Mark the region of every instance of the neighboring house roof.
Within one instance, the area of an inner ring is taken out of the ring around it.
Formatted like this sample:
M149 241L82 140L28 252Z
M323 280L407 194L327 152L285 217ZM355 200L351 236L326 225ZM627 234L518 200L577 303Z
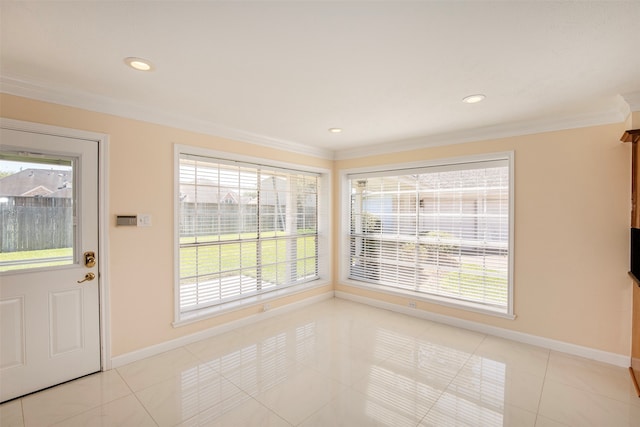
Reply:
M200 203L211 203L215 204L222 203L236 204L240 202L240 196L233 189L215 186L216 185L201 185L197 186L185 184L181 184L179 197L181 202L190 203L195 203L196 201ZM243 203L247 203L244 199Z
M26 169L0 179L0 196L46 197L57 197L68 198L72 196L72 172L67 170L43 169Z
M53 192L51 190L41 185L38 186L22 194L19 195L21 196L32 197L36 197L40 196L44 197L49 195Z
M212 181L211 184L206 184L206 181L200 180L197 189L197 201L200 203L221 203L253 205L257 204L258 200L257 196L254 194L250 196L246 195L238 194L237 188L219 187ZM275 178L275 187L278 191L274 191L274 178L269 178L262 180L261 185L260 204L270 206L278 204L282 205L286 204L288 196L288 183L285 179L279 178ZM196 202L196 185L182 183L180 186L180 193L179 197L181 202L190 203ZM315 206L315 199L312 195L308 195L304 201L306 207Z

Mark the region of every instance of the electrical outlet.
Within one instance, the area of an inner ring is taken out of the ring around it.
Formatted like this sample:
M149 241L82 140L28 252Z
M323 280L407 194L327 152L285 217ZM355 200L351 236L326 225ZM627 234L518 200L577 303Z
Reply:
M408 303L408 307L411 308L416 308L416 302L414 301L409 301Z
M271 309L271 305L268 303L267 303L263 305L263 311L267 311Z

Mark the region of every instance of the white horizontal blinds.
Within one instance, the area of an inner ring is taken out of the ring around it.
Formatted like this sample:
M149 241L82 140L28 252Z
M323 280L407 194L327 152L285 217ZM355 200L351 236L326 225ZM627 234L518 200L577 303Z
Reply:
M180 155L179 225L180 235L180 307L183 312L218 304L293 285L317 278L317 198L318 176L302 172L196 156Z
M446 168L426 168L417 170L362 174L350 177L351 193L350 278L422 293L441 296L465 302L489 306L493 309L507 312L509 281L509 171L508 160L470 163Z

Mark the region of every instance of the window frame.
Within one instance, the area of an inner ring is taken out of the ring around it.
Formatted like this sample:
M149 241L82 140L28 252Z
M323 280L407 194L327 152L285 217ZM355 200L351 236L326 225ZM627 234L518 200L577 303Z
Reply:
M514 168L515 156L513 151L474 155L389 164L339 170L340 200L340 231L339 258L339 273L340 283L350 286L406 299L406 306L414 306L416 301L426 302L509 319L515 319L514 308L514 257L515 172ZM459 168L465 164L492 161L506 161L508 165L509 200L508 251L508 298L506 312L492 309L482 304L477 304L470 302L462 302L456 299L387 286L353 279L349 278L350 272L350 206L351 188L349 184L350 177L360 174L401 175L405 170L414 169L445 169L449 167Z
M179 144L174 144L174 171L173 176L174 184L173 195L174 217L174 317L173 327L178 327L235 310L266 303L273 300L330 284L331 270L331 259L330 255L331 239L331 201L329 196L331 185L331 173L328 169L273 160L216 150ZM236 162L259 165L269 168L296 170L318 175L317 208L317 261L318 279L277 289L195 310L187 312L182 312L180 303L180 205L179 201L180 185L180 165L181 155L196 156L220 160L221 163L230 162Z

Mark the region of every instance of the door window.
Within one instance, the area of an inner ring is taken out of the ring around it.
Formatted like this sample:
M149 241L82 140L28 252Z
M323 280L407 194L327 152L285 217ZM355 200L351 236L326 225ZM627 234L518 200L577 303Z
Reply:
M0 272L68 265L74 263L74 243L76 239L74 221L75 215L74 160L69 158L54 157L44 158L22 153L0 152Z

